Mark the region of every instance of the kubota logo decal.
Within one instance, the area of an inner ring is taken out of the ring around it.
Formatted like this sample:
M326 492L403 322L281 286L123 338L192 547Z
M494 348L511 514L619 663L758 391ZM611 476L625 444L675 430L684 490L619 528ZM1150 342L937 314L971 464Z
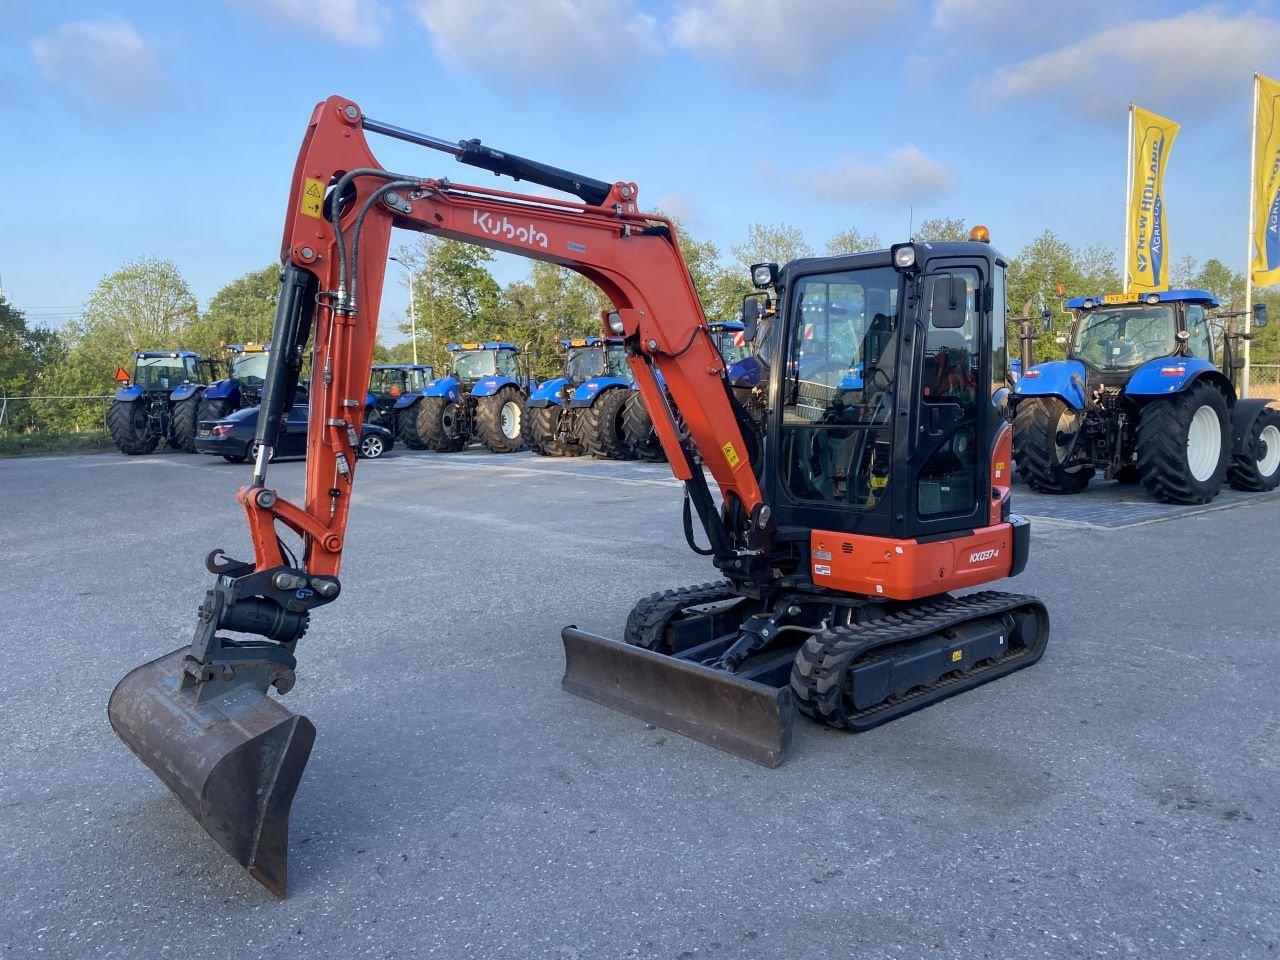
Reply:
M473 210L473 224L489 235L510 240L515 240L532 245L536 245L544 249L548 247L548 235L537 230L531 222L526 226L519 226L510 222L505 215L498 220L494 219L491 214Z
M1000 551L997 549L991 549L972 553L969 558L969 564L978 563L998 557Z

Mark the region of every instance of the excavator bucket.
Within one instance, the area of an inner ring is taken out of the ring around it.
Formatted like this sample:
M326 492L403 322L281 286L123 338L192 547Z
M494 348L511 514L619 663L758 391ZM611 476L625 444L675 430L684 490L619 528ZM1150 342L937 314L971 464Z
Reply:
M791 739L792 721L791 693L789 687L776 688L726 672L589 633L570 625L561 632L566 657L562 689L768 767L776 767L782 762Z
M289 810L314 741L315 727L307 718L294 714L252 684L242 684L215 698L198 702L195 689L181 689L182 660L190 647L184 647L133 670L120 681L109 699L108 714L112 727L133 752L173 791L204 829L260 883L279 898L286 894Z

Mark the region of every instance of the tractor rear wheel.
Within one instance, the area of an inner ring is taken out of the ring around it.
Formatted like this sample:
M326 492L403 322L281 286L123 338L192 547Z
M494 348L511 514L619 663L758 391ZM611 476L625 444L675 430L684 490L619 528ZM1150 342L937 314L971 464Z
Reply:
M198 408L197 421L214 421L222 419L229 415L233 410L230 398L209 398L202 395Z
M523 447L522 424L524 409L520 390L516 386L508 385L502 387L490 396L477 399L476 426L480 440L492 453L511 453L519 450Z
M1275 489L1280 483L1280 410L1270 407L1260 411L1241 449L1234 453L1229 471L1229 482L1235 489L1260 492Z
M172 437L169 446L183 452L194 453L196 449L195 444L200 405L203 395L203 389L172 405L171 424Z
M580 456L583 451L581 447L558 438L559 421L565 414L564 409L557 404L549 403L546 407L525 408L522 428L526 447L539 455L555 457Z
M626 438L624 423L624 411L634 391L619 387L615 387L605 391L603 396L597 396L591 405L583 410L583 440L588 454L599 459L631 460L637 457Z
M1013 433L1013 455L1020 478L1035 492L1050 494L1074 494L1085 488L1094 473L1093 467L1084 465L1068 469L1062 465L1073 438L1084 422L1082 415L1057 397L1023 398L1016 406Z
M436 452L454 452L464 449L467 439L458 434L459 406L444 397L427 397L418 403L416 426L419 436L426 448Z
M116 400L112 403L107 415L107 428L113 440L122 453L129 455L149 454L155 450L159 443L160 437L150 431L150 423L145 400L125 401Z
M1144 486L1152 497L1163 502L1190 504L1206 504L1217 495L1225 478L1230 458L1230 416L1226 398L1218 388L1200 379L1181 392L1149 401L1141 411L1136 436L1139 473Z
M634 391L626 400L623 409L623 439L635 458L647 461L658 462L665 460L665 454L654 430L651 418L638 391Z
M425 449L427 445L419 431L418 416L420 406L423 401L419 400L397 411L397 418L396 431L398 438L407 448L417 450Z

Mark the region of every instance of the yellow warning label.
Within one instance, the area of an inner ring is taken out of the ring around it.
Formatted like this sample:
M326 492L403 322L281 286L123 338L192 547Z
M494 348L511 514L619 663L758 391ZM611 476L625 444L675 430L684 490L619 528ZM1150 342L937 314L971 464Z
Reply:
M1000 461L996 463L996 471L1003 471L1005 468L1005 462Z
M870 487L873 489L882 489L888 486L888 476L877 476L873 474L870 479Z
M962 650L954 650L951 655L951 662L959 662L962 658Z
M740 461L739 455L731 442L724 444L723 449L727 461L731 468L737 466Z
M299 212L303 215L319 219L322 215L322 207L324 195L324 185L322 181L309 178L305 178L304 188L299 207Z

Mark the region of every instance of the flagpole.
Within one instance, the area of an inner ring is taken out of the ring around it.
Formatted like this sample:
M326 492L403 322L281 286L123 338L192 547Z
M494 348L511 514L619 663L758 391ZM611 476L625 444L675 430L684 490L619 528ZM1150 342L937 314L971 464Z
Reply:
M1128 138L1125 209L1125 235L1122 259L1123 292L1128 293L1130 285L1130 240L1131 206L1133 179L1134 113L1134 105L1130 103L1128 113Z
M1256 220L1258 108L1259 100L1260 75L1255 71L1253 81L1253 103L1250 166L1250 197L1248 221L1249 231L1245 271L1246 283L1243 329L1247 336L1251 331L1252 307L1252 263L1254 259ZM1243 355L1244 365L1242 371L1240 397L1249 396L1250 380L1250 340L1246 337L1243 341Z

